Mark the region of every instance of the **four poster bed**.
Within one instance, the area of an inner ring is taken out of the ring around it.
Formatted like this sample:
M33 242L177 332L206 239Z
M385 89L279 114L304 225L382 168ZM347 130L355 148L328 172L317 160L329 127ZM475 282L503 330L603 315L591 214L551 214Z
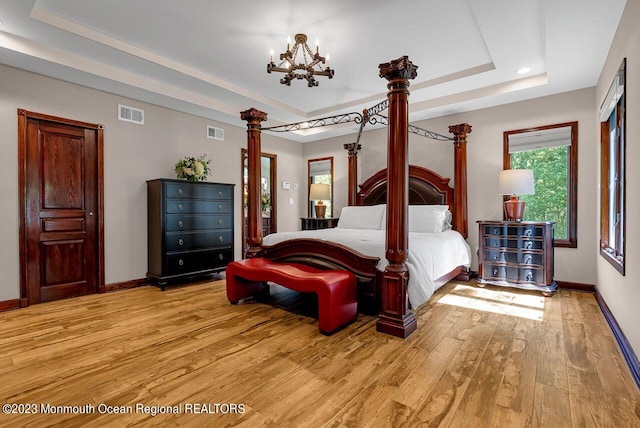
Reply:
M405 338L415 330L417 324L409 303L415 308L429 297L437 287L456 277L468 280L469 250L465 240L468 236L466 179L466 137L472 126L465 124L448 127L454 138L439 135L408 124L408 80L415 78L417 68L405 57L380 65L380 76L389 80L387 101L365 111L361 117L358 113L319 119L321 126L353 121L360 124L360 136L365 123L388 123L388 166L366 180L357 191L357 153L361 146L358 142L344 145L349 154L348 207L343 208L337 229L268 235L263 243L260 206L260 122L266 121L266 113L253 109L241 112L241 118L248 122L248 257L261 257L279 262L304 264L325 269L343 269L354 273L358 283L358 311L365 313L378 313L377 331ZM449 187L449 180L428 169L408 165L408 132L454 143L455 189ZM416 260L422 257L414 248L433 247L427 259L445 254L442 246L455 248L443 258L450 264L430 263L439 266L428 274L418 270ZM263 130L285 130L299 129L292 124ZM413 285L426 276L430 278L425 288ZM374 251L370 242L376 235L379 243ZM431 221L424 230L426 219L435 218L435 227ZM385 117L378 112L388 108L389 116ZM409 267L415 273L410 286ZM354 236L352 241L344 240L345 236ZM333 123L321 123L330 118Z

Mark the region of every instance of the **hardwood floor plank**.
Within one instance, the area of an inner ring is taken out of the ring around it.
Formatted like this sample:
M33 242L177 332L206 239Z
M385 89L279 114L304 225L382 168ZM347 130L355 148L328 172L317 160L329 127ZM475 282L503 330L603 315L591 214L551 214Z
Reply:
M597 371L594 359L588 347L587 340L587 335L584 324L568 320L563 320L563 333L565 340L565 348L567 359L567 366L580 370L593 372Z
M598 375L594 372L584 371L570 366L568 367L569 381L569 387L571 406L571 413L574 426L587 427L596 427L600 428L615 427L605 397Z
M539 383L568 391L568 384L566 364L565 342L562 328L558 329L555 325L551 325L544 322L540 329L539 356L537 360L536 375L536 382Z
M476 416L484 420L490 420L497 399L498 392L504 376L504 370L515 336L515 326L516 320L511 317L503 316L496 325L492 335L486 346L485 350L481 356L477 369L471 376L472 381L463 398L460 407L466 414Z
M462 341L460 351L454 356L449 365L448 370L470 377L473 376L481 360L490 339L500 319L500 315L493 313L483 313L479 311L473 311L470 316L461 318L460 323L452 328L452 332L459 328L459 333L455 335L456 339Z
M457 373L446 371L438 381L423 404L415 413L410 426L425 426L434 427L441 426L445 427L449 425L461 403L463 397L468 388L471 381L469 377L461 375Z
M402 383L392 396L393 399L413 409L418 409L428 397L430 392L447 368L453 356L460 352L460 341L450 338L444 338L439 348L428 355Z
M532 418L532 426L537 427L567 427L572 426L571 406L568 389L560 388L550 385L540 383L536 383L535 387L534 404Z
M535 389L536 367L539 356L538 352L539 332L539 323L535 321L526 319L518 319L513 342L510 353L503 371L503 379L497 392L496 404L517 413L531 414Z

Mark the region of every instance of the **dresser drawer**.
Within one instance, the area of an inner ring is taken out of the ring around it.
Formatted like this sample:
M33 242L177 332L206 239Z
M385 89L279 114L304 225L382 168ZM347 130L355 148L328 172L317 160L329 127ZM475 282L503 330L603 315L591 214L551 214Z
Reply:
M507 241L506 239L502 239L498 237L485 237L484 240L484 247L498 249L506 246Z
M231 229L222 229L222 230L191 232L183 232L167 233L165 242L167 251L178 251L216 247L232 245L233 235Z
M196 273L209 270L221 270L225 268L228 263L232 261L232 248L225 249L179 253L167 255L167 262L166 266L168 275L177 275L187 273Z
M490 262L496 262L517 263L518 261L519 255L516 253L506 251L494 250L485 250L484 259Z
M508 226L507 229L507 235L521 237L532 237L541 238L543 235L544 229L540 227L534 226Z
M166 199L166 213L171 214L177 213L196 214L230 214L232 211L232 202L223 200L217 201L197 200Z
M520 268L520 275L518 279L522 282L533 283L543 283L544 279L544 271L540 268L530 268Z
M486 225L481 227L483 228L481 229L485 235L494 235L499 236L506 235L506 230L504 226L502 225Z
M178 183L173 182L169 183L166 183L166 198L184 198L222 200L228 200L232 197L231 193L234 188L227 186L219 186L186 182L188 183Z
M503 265L499 264L485 263L483 266L483 277L497 280L510 281L516 281L520 278L520 273L518 267L516 266Z
M540 266L544 264L544 256L542 253L538 253L530 252L532 253L527 253L521 252L523 253L518 253L517 263L527 266L532 265L536 265Z
M166 232L199 230L220 229L232 228L233 223L232 216L227 214L215 215L197 215L175 214L166 214Z
M540 240L525 238L515 238L511 239L506 239L506 247L511 249L528 250L542 250L544 247L544 241Z

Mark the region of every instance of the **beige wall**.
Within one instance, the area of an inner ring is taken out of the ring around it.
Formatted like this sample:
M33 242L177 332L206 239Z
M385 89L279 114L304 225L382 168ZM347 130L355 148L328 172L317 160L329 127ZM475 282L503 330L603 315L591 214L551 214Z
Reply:
M596 154L596 125L593 121L595 90L591 88L532 100L419 122L415 125L448 136L448 126L466 122L472 125L472 132L468 138L469 243L474 254L473 269L477 270L477 258L475 254L478 242L476 220L502 219L502 197L497 194L497 178L502 166L503 131L574 121L579 121L578 214L578 249L557 248L555 255L555 278L564 281L595 284L596 278L595 262L597 247L594 231L597 225L595 207L597 199ZM410 134L409 142L409 162L432 169L445 177L453 177L453 143L436 141ZM361 177L365 179L386 166L386 129L366 131L361 138L360 171ZM348 142L348 137L305 144L304 157L308 157L312 152L314 157L333 155L338 159L342 158L346 164L346 155L341 143ZM344 182L336 181L336 197L340 187L348 185L345 178ZM337 199L333 202L340 207L346 205L346 191L343 201Z
M637 355L640 351L640 298L640 284L638 280L640 273L640 224L637 219L640 208L640 170L637 166L640 162L640 124L638 119L640 115L640 51L640 1L630 0L627 4L596 88L596 104L598 108L603 102L615 75L623 59L627 57L627 84L625 88L626 104L626 205L626 275L622 276L601 256L597 255L597 287ZM599 240L599 225L592 231ZM600 123L595 111L593 122ZM599 203L592 208L599 213Z
M0 205L0 234L3 244L0 249L0 271L2 275L0 286L0 301L19 298L18 243L19 210L17 144L17 108L78 120L105 125L105 275L107 284L145 277L147 264L146 231L146 180L161 177L174 178L173 164L181 157L206 153L213 161L210 181L236 184L235 195L235 222L240 225L240 191L241 173L240 149L246 146L246 128L235 127L42 76L0 65L0 149L3 155L0 159L0 193L4 202ZM278 155L278 181L305 182L306 169L302 160L302 148L301 144L268 135L263 135L263 150ZM278 191L278 230L291 230L299 221L300 214L307 207L299 196L300 191ZM142 126L116 120L118 103L145 109L145 124ZM225 141L219 141L206 138L206 124L225 128ZM240 257L240 228L235 228L236 258ZM288 197L294 198L294 205L288 205Z

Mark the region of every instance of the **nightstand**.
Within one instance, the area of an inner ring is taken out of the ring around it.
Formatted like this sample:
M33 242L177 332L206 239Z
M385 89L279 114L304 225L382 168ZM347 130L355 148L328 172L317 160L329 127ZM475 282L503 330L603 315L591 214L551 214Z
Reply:
M332 228L336 227L338 223L339 218L301 218L301 230L312 230Z
M553 278L554 249L553 244L554 222L479 221L479 250L478 254L479 274L477 282L479 286L489 284L541 291L546 296L551 296L558 287Z

